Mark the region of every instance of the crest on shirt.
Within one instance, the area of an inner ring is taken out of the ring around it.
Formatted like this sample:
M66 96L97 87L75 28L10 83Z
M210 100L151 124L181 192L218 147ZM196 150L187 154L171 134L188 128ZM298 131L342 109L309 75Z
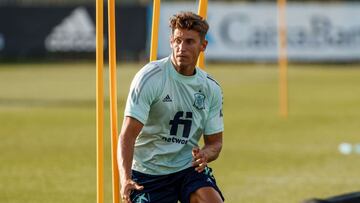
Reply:
M193 106L200 110L205 109L205 95L200 91L194 94L194 100L195 98Z

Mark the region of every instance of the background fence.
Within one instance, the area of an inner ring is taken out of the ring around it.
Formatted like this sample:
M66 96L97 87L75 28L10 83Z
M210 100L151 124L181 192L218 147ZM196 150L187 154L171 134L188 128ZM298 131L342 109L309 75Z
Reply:
M80 59L91 59L95 58L95 10L94 6L73 6L51 7L47 6L37 7L17 7L8 6L4 7L0 7L0 60L9 60L13 59L20 60L24 59L45 60ZM120 59L127 59L134 60L138 59L145 50L146 40L146 7L139 5L135 6L131 5L123 5L116 8L117 16L117 41L118 55Z
M95 6L93 1L83 0L70 1L66 0L39 1L35 0L10 1L2 0L0 10L0 61L29 59L34 60L95 59ZM360 17L358 13L360 6L359 2L343 1L339 2L323 2L319 3L309 2L289 2L287 7L288 43L289 61L306 62L356 62L360 60ZM222 2L209 3L208 19L210 26L210 30L208 34L209 45L206 54L208 60L217 61L276 61L278 52L277 21L277 13L276 2L272 1L250 2ZM134 61L147 59L148 51L152 11L150 1L122 1L118 3L116 10L118 59ZM196 2L185 2L163 1L161 7L160 25L159 58L169 54L168 37L170 31L167 24L171 14L181 10L194 10Z

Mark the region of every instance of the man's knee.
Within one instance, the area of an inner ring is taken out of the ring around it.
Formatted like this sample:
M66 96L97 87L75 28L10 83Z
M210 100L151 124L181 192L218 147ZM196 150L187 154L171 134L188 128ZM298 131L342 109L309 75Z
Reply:
M198 189L190 195L190 203L223 203L222 199L220 195L214 188L210 187L203 187Z

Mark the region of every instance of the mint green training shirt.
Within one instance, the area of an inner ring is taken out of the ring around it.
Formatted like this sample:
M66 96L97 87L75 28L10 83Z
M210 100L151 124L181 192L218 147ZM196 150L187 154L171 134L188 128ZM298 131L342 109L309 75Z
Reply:
M201 69L196 68L196 73L191 76L184 76L177 72L172 64L170 57L168 57L148 64L137 73L132 82L125 109L125 115L136 119L145 125L144 126L137 138L135 144L132 169L146 174L159 175L170 174L191 167L192 157L192 148L198 146L198 142L202 135L207 136L224 131L222 108L222 93L221 88L217 82Z

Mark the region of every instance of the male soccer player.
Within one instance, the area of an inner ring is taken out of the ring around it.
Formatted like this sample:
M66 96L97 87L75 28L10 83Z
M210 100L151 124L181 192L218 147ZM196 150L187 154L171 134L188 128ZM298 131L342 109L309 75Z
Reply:
M208 74L196 67L196 63L200 52L205 51L207 44L205 37L209 27L206 21L196 14L189 12L180 12L170 19L171 34L170 41L172 52L169 57L148 64L137 73L132 82L125 109L125 116L119 139L118 150L118 161L121 187L120 191L123 201L135 203L175 203L179 201L183 203L221 203L224 199L217 185L211 169L206 164L218 158L222 145L223 120L222 109L222 92L218 83ZM204 139L204 145L200 150L197 143L202 135Z

